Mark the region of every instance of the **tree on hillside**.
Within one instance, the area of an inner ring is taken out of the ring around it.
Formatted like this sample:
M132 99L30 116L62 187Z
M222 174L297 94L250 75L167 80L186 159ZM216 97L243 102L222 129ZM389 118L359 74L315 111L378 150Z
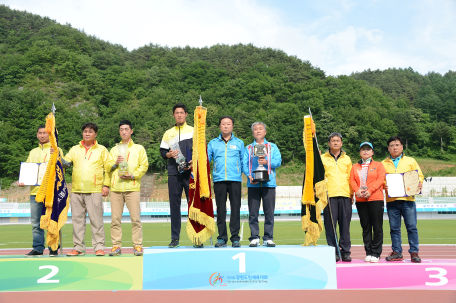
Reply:
M433 132L433 136L436 138L440 139L441 152L443 152L443 142L444 142L443 138L447 139L446 140L450 139L451 132L451 128L450 127L447 123L443 122L438 122L437 124L436 122Z
M399 135L405 138L406 142L406 149L408 149L408 144L409 140L416 139L419 135L421 126L420 123L422 114L420 110L414 109L402 111L396 113L394 120L397 126L399 131Z

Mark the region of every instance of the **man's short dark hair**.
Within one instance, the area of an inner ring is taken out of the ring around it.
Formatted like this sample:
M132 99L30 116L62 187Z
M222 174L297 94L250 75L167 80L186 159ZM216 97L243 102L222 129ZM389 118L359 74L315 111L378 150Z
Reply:
M178 108L182 108L186 114L188 112L187 107L182 103L178 103L174 105L173 108L173 115L175 111Z
M123 125L127 125L131 128L129 129L133 129L132 124L129 120L123 120L122 121L121 120L119 124L119 128Z
M339 137L342 142L343 137L342 136L339 132L335 132L331 133L328 137L328 142L330 142L333 137Z
M403 145L403 139L399 136L393 136L389 138L387 142L388 147L390 143L397 140L398 141L402 144L400 145Z
M86 128L92 129L96 134L98 131L98 126L94 123L88 122L83 125L81 129L82 129L83 132Z
M45 125L40 125L39 127L38 125L37 132L38 134L39 130L45 128Z
M222 116L219 120L219 125L221 124L222 120L227 118L231 120L233 125L234 125L234 118L230 116L226 115L227 116Z

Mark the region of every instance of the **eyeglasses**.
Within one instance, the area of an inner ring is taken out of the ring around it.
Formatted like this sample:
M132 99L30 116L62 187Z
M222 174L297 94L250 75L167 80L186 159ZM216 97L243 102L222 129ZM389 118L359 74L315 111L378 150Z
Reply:
M402 146L402 144L393 144L389 145L389 148L398 147Z

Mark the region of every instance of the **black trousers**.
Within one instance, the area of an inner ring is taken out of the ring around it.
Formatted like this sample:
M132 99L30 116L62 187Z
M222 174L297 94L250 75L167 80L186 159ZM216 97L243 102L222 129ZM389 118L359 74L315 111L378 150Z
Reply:
M329 207L331 207L332 217L334 226L337 230L337 223L339 223L339 247L342 254L350 255L351 244L350 235L350 224L352 216L352 209L351 202L350 198L344 197L330 197L329 200L329 204L325 207L323 212L324 218L324 223L326 235L326 239L329 246L336 247L336 242L333 227L331 223L331 216L330 212Z
M384 201L370 201L368 202L357 202L356 206L360 220L360 222L363 232L363 239L366 255L371 255L379 258L382 252L383 236L383 223Z
M184 190L188 202L189 198L189 185L190 173L183 173L183 174L168 176L168 185L170 205L171 227L171 239L180 239L181 221L181 203L182 191Z
M251 242L254 239L260 238L259 235L259 225L258 221L259 211L261 200L263 200L263 209L265 217L264 228L264 233L263 240L273 240L274 218L275 203L276 193L276 188L266 187L248 187L248 196L249 218L249 224L251 232L251 236L249 239Z
M240 228L240 219L241 197L241 182L231 181L223 181L219 182L214 182L214 187L215 197L217 208L217 224L219 236L216 238L221 239L228 241L226 223L226 217L227 209L226 209L227 193L229 196L230 204L231 208L230 223L230 230L231 236L230 238L231 242L240 240L239 234Z

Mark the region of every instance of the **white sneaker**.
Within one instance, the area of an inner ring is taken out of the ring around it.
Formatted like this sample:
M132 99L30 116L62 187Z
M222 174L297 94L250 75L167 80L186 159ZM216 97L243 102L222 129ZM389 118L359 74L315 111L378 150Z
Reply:
M371 255L367 255L364 260L366 262L370 262L372 258L372 256Z
M271 240L265 240L267 241L263 241L263 246L271 247L275 247L277 245Z
M260 239L256 238L257 239L253 239L250 243L249 246L252 247L256 247L260 245Z
M379 257L372 256L370 262L373 263L378 263L380 259Z

